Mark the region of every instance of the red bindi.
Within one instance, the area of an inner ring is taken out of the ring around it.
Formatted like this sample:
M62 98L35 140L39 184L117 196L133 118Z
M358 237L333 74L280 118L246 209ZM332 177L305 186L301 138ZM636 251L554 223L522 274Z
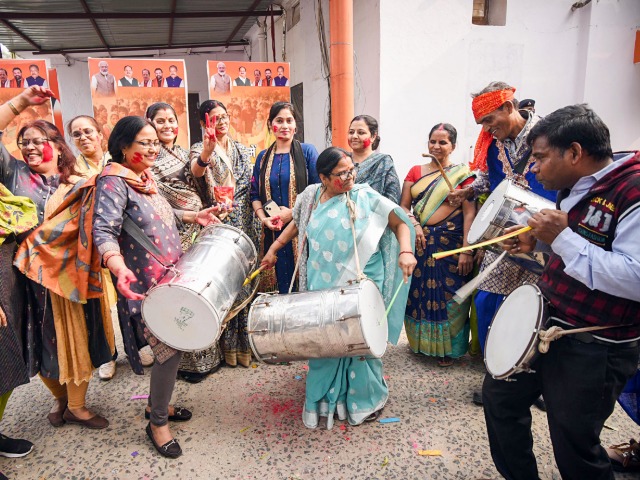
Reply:
M53 157L53 150L51 146L47 141L43 145L43 154L42 159L43 157L43 162L48 162L52 161Z

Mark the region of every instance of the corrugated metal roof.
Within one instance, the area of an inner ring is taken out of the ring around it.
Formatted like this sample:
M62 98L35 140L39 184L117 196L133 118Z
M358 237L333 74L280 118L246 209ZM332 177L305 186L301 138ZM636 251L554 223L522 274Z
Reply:
M0 2L0 42L12 51L31 51L43 53L61 53L82 50L104 51L108 49L121 49L169 48L242 44L244 35L256 21L256 16L249 16L252 11L266 11L273 0L43 0L31 0L23 2ZM226 12L232 12L233 16L220 17L206 16Z

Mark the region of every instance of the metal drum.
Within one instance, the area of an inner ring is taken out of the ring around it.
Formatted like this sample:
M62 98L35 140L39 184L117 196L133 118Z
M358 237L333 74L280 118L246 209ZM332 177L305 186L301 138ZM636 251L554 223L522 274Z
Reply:
M467 238L469 244L475 244L501 236L506 228L516 225L526 225L529 218L542 209L556 209L554 203L520 186L511 180L504 179L487 199L478 212L470 228ZM537 253L511 255L508 257L525 268L539 274L541 273L545 263L544 255ZM501 254L502 250L499 245L495 244L487 247Z
M523 372L531 372L530 365L538 354L539 332L545 325L547 318L547 304L538 286L525 284L513 291L504 301L495 315L489 328L485 345L485 364L488 372L496 379L508 380L511 375Z
M253 242L240 230L231 226L218 224L203 229L192 246L185 252L172 269L167 272L157 284L148 291L142 303L142 316L148 328L158 339L177 350L186 351L196 351L205 349L215 344L221 334L223 325L238 295L243 289L242 285L245 279L254 268L257 262L257 253Z
M386 351L388 331L382 295L373 281L366 279L358 283L324 290L278 295L262 295L253 302L248 316L249 342L256 358L262 361L275 363L320 358L334 358L354 356L366 356L381 357Z

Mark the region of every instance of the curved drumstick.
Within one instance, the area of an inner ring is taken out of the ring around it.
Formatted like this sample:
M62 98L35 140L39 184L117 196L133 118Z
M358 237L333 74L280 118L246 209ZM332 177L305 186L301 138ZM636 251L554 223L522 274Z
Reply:
M429 158L435 161L436 165L443 177L450 191L450 192L454 192L454 188L451 182L445 172L442 166L435 156L431 154L427 153L423 153L421 157Z
M243 287L247 285L252 282L255 278L256 277L260 274L263 269L263 267L260 267L248 276L245 280L243 284Z
M435 259L439 259L447 257L462 252L471 250L496 243L500 242L509 238L513 237L531 230L531 226L526 226L520 229L484 242L453 250L438 252L431 255Z

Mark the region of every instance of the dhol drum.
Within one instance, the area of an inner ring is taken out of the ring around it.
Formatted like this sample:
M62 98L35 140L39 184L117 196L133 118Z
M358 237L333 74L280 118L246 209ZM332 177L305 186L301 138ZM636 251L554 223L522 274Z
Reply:
M226 225L213 225L203 229L192 246L183 254L174 267L167 272L156 285L148 291L142 305L141 313L148 328L158 339L177 350L186 351L196 351L205 349L211 346L219 339L224 325L237 297L243 290L242 284L257 262L257 253L253 242L239 229Z
M324 290L277 295L261 295L252 304L248 319L249 341L256 358L266 363L275 363L322 358L334 358L356 356L382 357L386 350L388 331L383 298L375 283L368 278L358 283Z
M469 244L474 244L495 238L503 234L506 228L516 225L526 225L529 218L542 209L556 209L554 203L520 186L511 180L504 179L487 199L478 212L470 228L467 238ZM534 273L541 274L546 260L542 254L536 253L510 255L509 258ZM495 244L488 247L501 254L502 248Z
M531 372L530 365L536 357L538 351L539 335L540 330L544 327L547 319L547 304L538 286L525 284L513 291L504 301L495 315L489 328L486 340L484 361L488 372L494 379L509 380L510 376L523 372Z

